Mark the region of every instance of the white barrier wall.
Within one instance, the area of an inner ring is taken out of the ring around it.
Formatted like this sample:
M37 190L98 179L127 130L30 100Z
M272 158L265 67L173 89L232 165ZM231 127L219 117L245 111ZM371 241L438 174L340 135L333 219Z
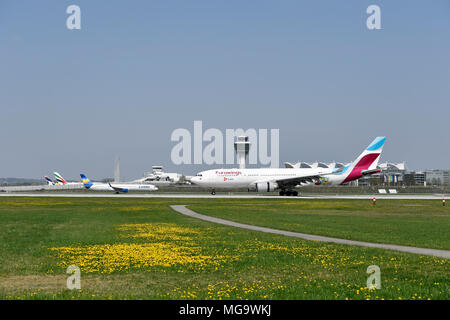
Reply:
M10 186L0 187L0 191L13 192L33 191L50 190L73 190L84 189L84 186L80 183L81 184L60 185L44 185L22 186Z

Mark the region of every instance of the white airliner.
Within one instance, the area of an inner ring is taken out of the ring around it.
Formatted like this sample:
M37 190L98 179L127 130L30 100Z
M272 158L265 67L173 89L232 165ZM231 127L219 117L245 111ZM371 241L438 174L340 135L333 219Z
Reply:
M54 181L53 181L47 176L44 177L48 185L54 185L58 186L65 185L81 185L81 182L68 182L57 172L55 172L53 173L56 180Z
M129 191L155 191L159 189L155 186L150 184L127 184L105 183L94 183L89 180L84 174L80 174L84 187L89 190L100 191L113 191L117 193L126 193Z
M47 176L44 177L48 185L54 185L57 184L53 181Z
M59 185L79 185L82 183L78 182L68 182L57 172L55 172L53 173L56 180L56 184Z
M386 138L387 137L377 137L359 156L356 160L340 169L319 167L315 168L271 168L249 169L221 169L202 171L190 180L194 184L212 189L211 194L215 195L215 188L248 188L248 191L263 192L271 192L278 189L281 196L288 195L296 196L299 193L293 189L298 186L314 184L318 185L327 184L340 185L360 178L364 176L380 172L377 166Z

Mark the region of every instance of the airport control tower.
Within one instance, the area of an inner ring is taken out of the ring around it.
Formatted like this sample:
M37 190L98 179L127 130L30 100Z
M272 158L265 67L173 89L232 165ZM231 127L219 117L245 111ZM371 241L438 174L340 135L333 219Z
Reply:
M237 139L238 140L234 142L234 147L237 154L238 162L240 170L245 168L246 156L248 155L251 143L249 142L248 137L249 136L238 136Z
M114 182L116 183L120 182L120 157L118 156L116 156L114 170Z

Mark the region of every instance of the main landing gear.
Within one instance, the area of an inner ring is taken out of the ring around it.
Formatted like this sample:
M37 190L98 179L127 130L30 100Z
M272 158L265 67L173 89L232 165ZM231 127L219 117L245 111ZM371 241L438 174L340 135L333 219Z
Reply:
M280 196L298 196L298 192L294 190L281 190L279 193Z
M215 195L216 193L214 189L212 189L211 194L211 195Z

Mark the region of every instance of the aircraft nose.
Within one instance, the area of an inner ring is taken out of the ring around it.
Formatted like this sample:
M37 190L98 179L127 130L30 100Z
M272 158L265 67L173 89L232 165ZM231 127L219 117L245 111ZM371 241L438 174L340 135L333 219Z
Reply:
M191 183L198 184L200 180L199 177L192 177L190 180Z

